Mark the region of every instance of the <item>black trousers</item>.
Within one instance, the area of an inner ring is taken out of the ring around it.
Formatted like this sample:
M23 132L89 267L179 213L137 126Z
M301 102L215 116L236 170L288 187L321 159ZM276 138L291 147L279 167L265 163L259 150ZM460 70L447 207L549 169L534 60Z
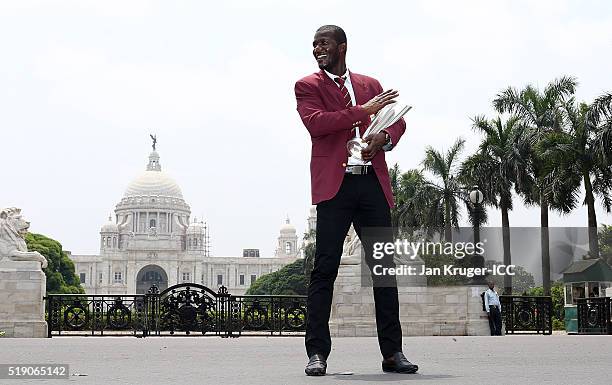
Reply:
M498 307L494 307L492 306L488 309L490 309L489 316L489 324L492 336L501 335L502 322L501 313Z
M351 223L362 241L366 254L366 261L371 270L373 264L384 264L379 260L374 261L372 257L372 248L366 239L362 237L362 229L368 227L391 228L390 209L379 182L375 174L372 172L366 175L354 175L346 174L339 191L334 198L317 204L316 249L314 267L311 276L307 299L308 315L305 343L308 356L319 353L327 357L331 350L331 342L329 324L334 282L338 272L344 241ZM373 277L374 283L373 291L375 302L377 331L381 354L386 358L402 350L402 333L399 318L399 307L397 285L394 276L385 277L383 284L377 284L377 277ZM384 263L385 267L393 264L391 255L391 262L387 259ZM392 241L392 234L389 229L389 241Z

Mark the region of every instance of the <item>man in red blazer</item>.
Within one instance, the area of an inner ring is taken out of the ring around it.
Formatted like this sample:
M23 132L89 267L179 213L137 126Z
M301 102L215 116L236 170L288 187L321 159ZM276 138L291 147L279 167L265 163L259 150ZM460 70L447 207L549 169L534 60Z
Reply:
M324 375L327 367L327 358L331 350L329 322L334 282L338 272L344 240L352 222L366 250L366 261L371 269L373 264L371 242L362 237L362 228L390 229L391 225L390 209L393 205L393 197L384 153L397 145L405 130L403 118L380 133L363 138L369 144L362 152L363 162L348 156L346 143L357 135L361 137L371 120L371 116L387 105L395 102L398 92L393 90L384 91L378 81L370 77L350 72L345 63L347 46L346 35L340 27L327 24L316 31L313 43L313 54L321 71L298 80L295 86L298 112L312 139L311 170L312 203L317 205L317 220L315 261L308 292L308 317L305 343L309 361L305 371L307 375ZM378 339L383 358L382 367L386 372L415 373L419 367L409 362L403 354L397 287L395 277L389 277L383 282L373 275Z

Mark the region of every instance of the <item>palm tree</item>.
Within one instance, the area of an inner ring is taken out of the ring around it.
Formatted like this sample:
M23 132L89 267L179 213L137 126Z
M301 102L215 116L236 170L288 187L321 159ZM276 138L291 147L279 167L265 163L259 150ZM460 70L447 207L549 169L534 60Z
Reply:
M465 141L459 137L446 153L442 153L429 146L426 149L426 157L422 163L425 169L438 179L438 183L432 182L428 183L431 193L430 198L433 202L435 207L442 208L444 231L444 237L447 242L452 242L452 226L458 227L459 215L459 203L466 203L465 191L460 182L457 168L458 156L464 146Z
M527 170L529 177L524 182L515 186L516 191L523 196L524 202L528 205L540 205L542 272L543 286L545 295L550 295L550 258L548 220L549 208L564 213L571 211L575 204L575 196L571 194L572 188L566 186L562 170L553 168L548 164L550 160L543 156L547 152L539 146L549 133L562 132L563 120L562 106L567 98L574 94L577 83L576 79L572 77L562 77L549 83L542 93L530 84L520 91L514 88L510 87L498 94L492 103L499 113L509 112L517 116L528 129L525 134L529 141L531 148Z
M591 110L592 115L591 120L599 122L599 128L596 135L597 150L601 155L607 164L612 164L612 93L605 93L596 99L593 104Z
M408 233L403 235L412 234L414 229L424 229L427 236L434 232L443 229L443 211L438 201L432 198L437 192L426 178L421 170L411 169L402 174L397 164L390 169L390 176L393 194L395 198L395 207L391 210L392 224L398 235L400 229Z
M485 135L476 153L467 158L462 165L460 174L464 183L478 185L484 196L483 204L501 209L502 222L503 262L506 266L511 264L509 214L512 209L512 190L515 184L529 181L529 177L525 173L529 157L529 145L524 134L525 129L518 118L512 117L504 123L500 117L489 121L483 116L478 116L473 119L473 128ZM511 275L504 275L504 294L512 294L512 279Z
M587 206L588 219L589 253L589 258L598 258L600 253L597 236L597 219L595 209L595 195L600 198L606 211L610 212L612 208L612 162L599 149L606 145L599 140L604 136L599 133L605 129L605 122L610 120L610 115L606 116L612 105L612 95L608 94L598 98L591 105L575 103L574 98L568 99L564 106L567 131L551 136L548 145L550 149L549 153L560 168L571 175L570 179L574 181L571 185L576 189L571 194L577 194L581 183L584 187L585 197L583 204Z

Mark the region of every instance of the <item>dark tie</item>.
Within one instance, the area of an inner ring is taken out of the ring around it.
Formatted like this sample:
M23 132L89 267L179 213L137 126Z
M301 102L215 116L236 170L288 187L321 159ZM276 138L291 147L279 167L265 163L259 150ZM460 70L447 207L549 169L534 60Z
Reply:
M346 87L345 86L346 77L335 77L334 80L339 84L341 93L343 96L345 103L345 107L350 107L353 105L352 102L350 95Z

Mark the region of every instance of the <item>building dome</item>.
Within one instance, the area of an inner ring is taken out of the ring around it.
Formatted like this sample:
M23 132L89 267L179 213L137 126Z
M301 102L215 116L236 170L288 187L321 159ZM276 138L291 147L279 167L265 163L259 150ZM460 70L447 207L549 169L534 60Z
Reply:
M101 232L108 233L117 233L119 232L117 224L116 224L113 222L111 217L109 215L108 222L103 225L101 229Z
M177 183L170 177L161 171L161 166L159 162L159 154L154 150L150 155L147 170L130 182L124 195L125 198L151 196L156 196L183 199L181 190Z
M186 231L187 235L201 235L205 234L205 225L201 222L197 222L197 218L194 222L189 225Z
M288 217L286 220L286 222L282 227L281 225L280 232L282 234L296 234L296 227L289 223L291 222L290 221Z
M181 189L175 181L164 173L160 171L146 171L134 179L128 186L124 195L124 197L158 196L183 199Z
M144 235L149 239L150 233L169 235L174 233L183 235L188 226L190 214L190 207L184 200L181 189L174 179L162 172L159 153L153 148L145 171L130 182L123 197L115 207L115 211L121 232L131 232Z

